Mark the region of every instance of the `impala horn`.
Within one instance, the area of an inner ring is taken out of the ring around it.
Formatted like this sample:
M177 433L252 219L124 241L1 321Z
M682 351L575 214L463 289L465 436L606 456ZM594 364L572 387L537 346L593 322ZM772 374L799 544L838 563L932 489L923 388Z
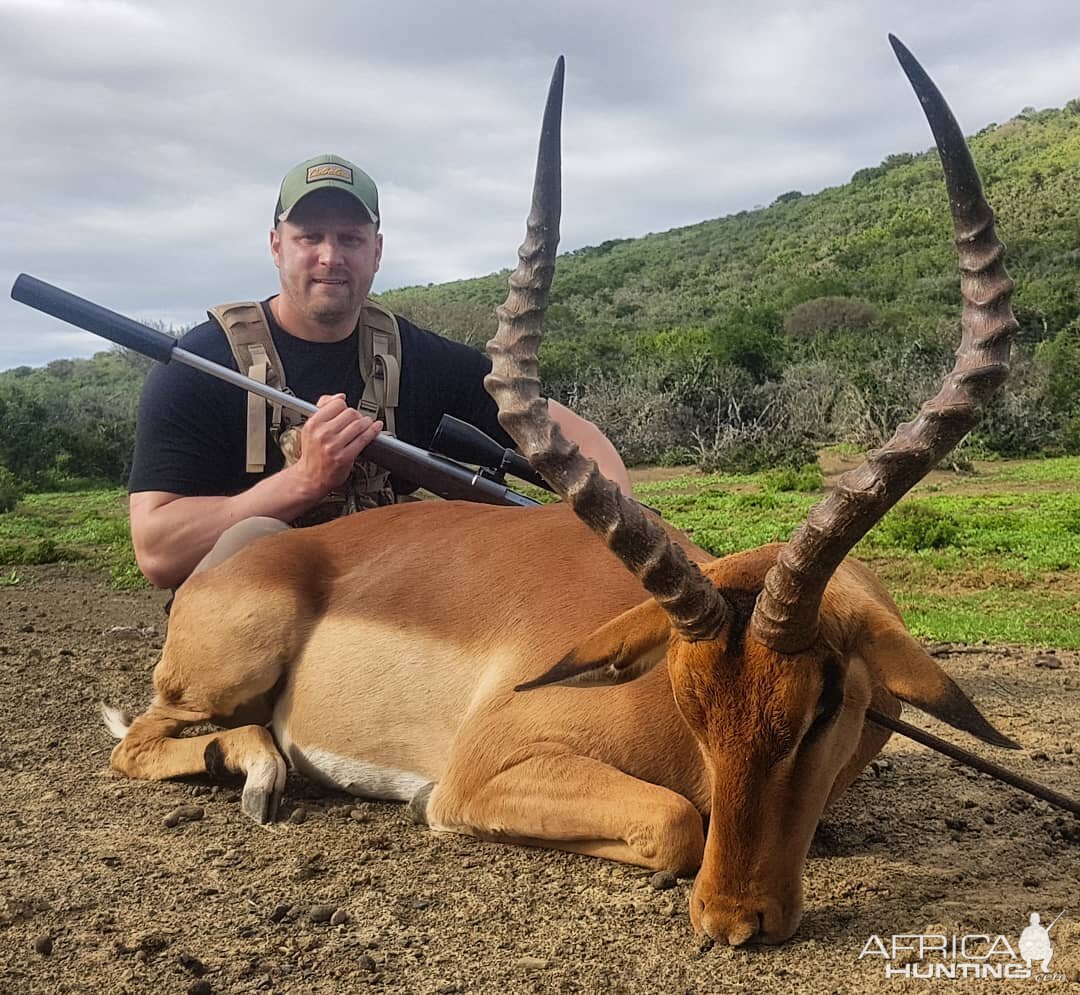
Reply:
M841 476L833 492L809 512L807 520L792 536L768 574L752 614L752 631L761 642L779 652L794 653L805 649L816 639L821 599L830 577L850 550L978 421L983 408L1007 377L1011 341L1018 326L1010 306L1013 284L1002 265L1004 247L995 234L994 216L983 195L980 181L961 131L939 90L905 46L891 34L889 40L920 101L933 132L945 175L958 252L963 302L961 341L954 366L937 396L925 403L914 422L901 424L883 448L871 451L863 464Z
M575 512L608 546L668 614L677 633L688 641L714 638L723 627L729 610L724 598L636 502L632 501L564 436L549 415L547 401L541 396L537 357L543 317L554 272L561 207L561 165L560 132L564 61L560 56L553 72L542 127L531 208L517 267L509 278L510 289L505 303L497 309L498 329L486 348L494 366L484 384L499 406L499 421L531 463Z

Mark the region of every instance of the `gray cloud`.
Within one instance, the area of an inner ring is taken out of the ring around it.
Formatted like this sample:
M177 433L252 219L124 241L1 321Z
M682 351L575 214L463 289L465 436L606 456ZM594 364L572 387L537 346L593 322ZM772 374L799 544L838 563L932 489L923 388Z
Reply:
M277 183L288 166L316 152L335 150L363 164L381 183L387 250L376 289L469 276L509 266L522 233L539 118L548 72L560 51L568 60L564 148L564 249L658 231L770 202L780 191L836 185L890 153L928 147L928 130L884 39L890 29L904 39L934 75L968 132L1011 117L1024 106L1059 106L1080 93L1080 7L1051 0L1032 0L1021 14L1014 3L864 2L746 4L736 12L714 3L566 2L515 7L495 2L297 5L293 3L121 2L117 0L0 0L0 130L6 139L0 179L8 204L0 223L0 284L28 271L135 317L189 323L218 301L267 295L277 285L265 243ZM105 343L7 301L0 308L0 368L95 352Z

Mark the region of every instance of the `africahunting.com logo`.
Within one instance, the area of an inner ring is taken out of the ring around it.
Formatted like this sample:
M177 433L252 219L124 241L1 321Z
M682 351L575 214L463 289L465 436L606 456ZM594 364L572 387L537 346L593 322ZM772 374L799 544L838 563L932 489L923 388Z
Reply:
M1031 912L1028 925L1021 933L1015 946L1004 934L916 934L870 935L858 958L877 957L882 958L885 978L940 979L990 979L1054 981L1067 979L1065 974L1049 973L1054 951L1050 932L1065 913L1063 909L1048 926L1043 926L1039 912Z

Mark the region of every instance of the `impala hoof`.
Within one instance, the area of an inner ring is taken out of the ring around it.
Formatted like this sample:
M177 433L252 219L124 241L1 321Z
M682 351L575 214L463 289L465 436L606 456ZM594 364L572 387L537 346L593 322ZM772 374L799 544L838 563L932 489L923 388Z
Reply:
M284 789L286 773L285 763L279 758L275 761L269 759L254 766L249 770L242 794L241 806L243 813L261 826L274 821Z
M430 782L419 789L408 803L406 811L410 819L416 824L425 826L429 825L427 810L432 793L436 786L436 782Z

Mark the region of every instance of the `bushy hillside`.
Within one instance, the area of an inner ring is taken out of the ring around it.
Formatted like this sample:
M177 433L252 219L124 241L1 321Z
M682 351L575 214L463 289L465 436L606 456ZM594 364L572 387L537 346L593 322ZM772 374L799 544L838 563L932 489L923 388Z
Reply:
M899 154L855 174L849 183L811 195L783 192L771 206L634 240L615 240L560 256L541 359L548 390L603 426L628 461L697 462L707 468L744 472L769 465L811 462L818 446L840 443L860 448L880 442L935 389L956 345L959 310L958 280L940 166L933 153ZM1009 250L1007 263L1017 285L1014 303L1022 328L1008 390L957 456L1080 453L1080 99L1059 110L1026 110L1006 124L986 126L970 143ZM0 373L0 509L20 489L58 486L71 477L123 482L131 450L137 394L147 364L138 357L113 353ZM382 302L423 324L481 348L494 329L493 308L506 297L506 272L466 281L383 293Z
M135 417L141 386L150 361L130 352L101 352L91 359L57 360L42 368L21 367L0 373L0 512L7 510L21 491L58 488L105 481L118 482L126 479L134 437Z
M953 315L958 298L950 225L937 155L932 152L892 155L879 166L859 170L848 184L805 196L793 191L779 195L771 206L636 239L615 240L560 256L548 324L552 337L584 331L651 332L696 325L748 311L770 313L780 321L801 303L818 297L845 296L865 299L886 313L925 325ZM1017 279L1016 303L1025 326L1044 336L1076 320L1080 306L1075 277L1080 254L1080 99L1061 110L1028 111L1002 125L990 125L971 139L971 146L1009 251L1008 262ZM440 328L463 339L476 339L476 318L491 327L490 310L505 297L506 272L471 280L388 292L381 299L402 312L440 318Z
M541 364L550 391L601 422L631 460L686 459L740 468L804 456L807 446L844 442L860 446L878 443L934 389L956 346L960 299L950 223L938 156L933 150L917 155L898 154L854 174L849 183L811 195L784 192L768 207L632 240L615 240L560 256ZM1009 250L1007 261L1017 286L1014 305L1022 327L1009 391L967 446L967 453L1077 452L1080 447L1080 305L1077 274L1080 251L1080 99L1059 110L1026 110L1006 123L988 125L970 143ZM482 343L493 327L492 310L505 296L507 272L438 286L402 289L382 296L392 308L467 341Z

